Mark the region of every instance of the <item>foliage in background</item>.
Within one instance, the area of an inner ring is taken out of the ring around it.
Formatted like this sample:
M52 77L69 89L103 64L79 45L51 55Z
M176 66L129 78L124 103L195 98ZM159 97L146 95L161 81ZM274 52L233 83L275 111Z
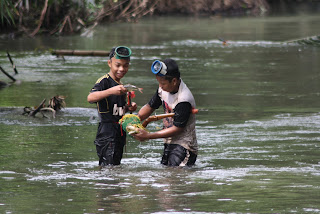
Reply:
M0 10L1 26L9 25L13 25L15 24L14 15L16 12L16 10L11 0L0 0Z
M138 20L143 16L155 14L159 15L172 14L197 15L259 15L267 13L270 9L270 5L273 7L284 7L284 5L290 6L294 3L299 3L303 2L308 3L320 2L320 0L36 0L0 0L0 15L1 19L0 26L0 32L10 27L19 32L33 36L39 32L53 34L72 33L77 32L83 29L91 30L97 25L102 22L112 22L119 21L134 22Z

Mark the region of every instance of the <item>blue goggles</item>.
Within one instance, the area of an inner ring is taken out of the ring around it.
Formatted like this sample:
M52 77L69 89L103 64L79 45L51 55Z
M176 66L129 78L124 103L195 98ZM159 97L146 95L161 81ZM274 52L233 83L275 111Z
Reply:
M167 73L167 66L162 61L158 60L157 60L153 62L151 68L152 73L153 73L160 76L165 76Z

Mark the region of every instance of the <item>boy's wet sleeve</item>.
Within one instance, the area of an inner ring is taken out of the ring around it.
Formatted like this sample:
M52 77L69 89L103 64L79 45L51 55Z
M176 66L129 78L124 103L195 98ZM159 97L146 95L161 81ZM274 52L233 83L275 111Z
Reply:
M158 89L155 94L153 96L148 103L150 107L154 109L158 109L162 104L162 102L158 94Z
M175 108L174 111L175 114L173 120L173 125L177 127L181 127L182 128L186 126L191 113L192 106L191 105L189 102L180 102L182 103L178 103Z

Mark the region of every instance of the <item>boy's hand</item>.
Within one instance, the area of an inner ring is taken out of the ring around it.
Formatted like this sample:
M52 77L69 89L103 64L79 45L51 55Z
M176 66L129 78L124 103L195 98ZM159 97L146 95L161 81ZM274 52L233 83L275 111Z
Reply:
M122 85L118 85L116 86L115 86L109 89L113 95L122 95L126 93L127 91L127 89Z
M137 107L137 105L134 101L133 103L132 101L131 106L128 106L128 111L132 112L136 111Z
M101 91L96 91L89 94L87 98L88 102L92 103L97 102L108 97L112 95L123 95L127 93L127 89L122 85L119 85L112 87L108 89Z
M144 141L149 139L149 135L150 133L143 129L139 129L138 132L139 133L133 134L131 135L136 139L140 141Z

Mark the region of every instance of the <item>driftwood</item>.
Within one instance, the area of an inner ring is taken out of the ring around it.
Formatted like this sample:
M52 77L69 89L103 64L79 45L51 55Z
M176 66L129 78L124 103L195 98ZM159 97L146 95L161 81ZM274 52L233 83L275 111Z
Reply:
M47 117L48 118L45 114L46 111L48 111L52 112L52 117L55 118L56 114L56 110L52 109L54 108L47 107L43 107L45 108L41 108L40 111L40 113L44 116L42 117Z
M37 113L41 113L43 117L47 117L45 114L45 112L49 112L48 111L52 113L52 117L55 118L56 114L56 112L60 110L65 107L65 100L64 102L65 97L60 95L59 95L52 97L49 101L49 105L47 106L45 105L46 99L45 99L40 103L38 107L34 108L30 107L24 107L24 112L21 114L35 117Z
M0 70L9 78L14 82L17 80L8 73L0 66Z
M7 52L7 57L8 57L13 69L16 75L17 73L18 75L18 72L14 63L8 51Z
M28 115L31 116L35 116L40 110L40 109L44 107L44 104L46 100L45 98L35 110L30 111Z
M95 51L91 50L87 51L83 50L53 50L52 53L52 55L63 56L109 56L109 52L107 51Z
M57 111L60 110L66 106L64 99L65 101L65 96L59 95L53 97L49 100L49 104L48 107L53 109Z

